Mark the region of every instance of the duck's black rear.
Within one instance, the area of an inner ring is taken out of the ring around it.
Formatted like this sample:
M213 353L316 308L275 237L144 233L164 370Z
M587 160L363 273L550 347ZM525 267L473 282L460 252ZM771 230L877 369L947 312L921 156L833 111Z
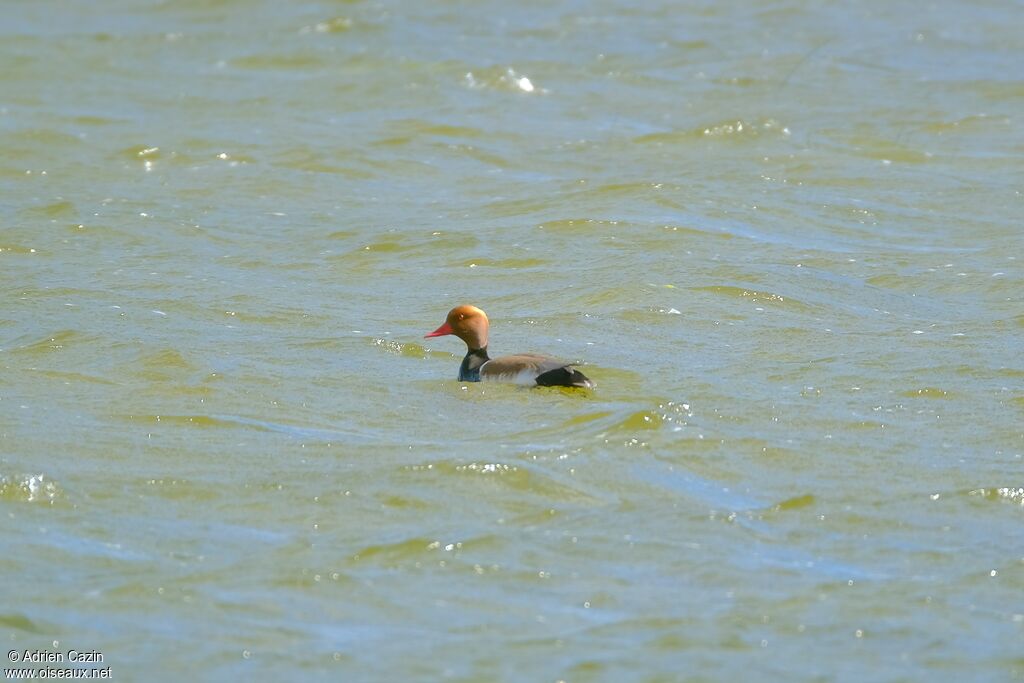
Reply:
M552 369L537 376L536 381L537 385L542 386L558 386L575 387L591 389L595 387L594 383L581 372L569 366L564 366L558 368Z

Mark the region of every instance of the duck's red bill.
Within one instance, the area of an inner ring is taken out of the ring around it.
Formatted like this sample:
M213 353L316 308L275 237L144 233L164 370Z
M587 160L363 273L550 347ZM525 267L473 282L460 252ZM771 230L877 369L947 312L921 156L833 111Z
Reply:
M425 338L435 337L453 334L454 332L450 325L446 322L434 331L430 333L425 335Z

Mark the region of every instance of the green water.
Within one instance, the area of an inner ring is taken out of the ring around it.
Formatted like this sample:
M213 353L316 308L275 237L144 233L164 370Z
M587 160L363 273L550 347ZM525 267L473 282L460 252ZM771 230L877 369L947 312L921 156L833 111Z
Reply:
M1024 206L1024 20L1019 3L755 2L356 2L7 0L0 8L0 635L8 650L100 651L115 680L824 681L1012 680L1024 678L1024 322L1021 217ZM459 340L424 338L456 303L474 303L490 313L492 353L539 351L585 362L595 393L458 383Z

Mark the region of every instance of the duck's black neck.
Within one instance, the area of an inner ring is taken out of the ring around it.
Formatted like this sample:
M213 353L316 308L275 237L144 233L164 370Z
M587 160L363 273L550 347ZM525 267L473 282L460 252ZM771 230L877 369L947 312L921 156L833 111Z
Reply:
M468 351L460 367L459 376L459 381L480 382L480 367L490 359L487 353L487 346L482 348Z

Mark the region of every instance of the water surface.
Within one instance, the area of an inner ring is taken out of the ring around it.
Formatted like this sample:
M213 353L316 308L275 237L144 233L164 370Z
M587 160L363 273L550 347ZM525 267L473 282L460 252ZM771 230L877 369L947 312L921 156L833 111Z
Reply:
M0 369L0 634L11 649L100 650L115 679L650 681L699 680L1003 680L1024 678L1022 267L1024 44L1019 3L758 3L489 2L6 2L0 27ZM492 352L542 351L585 362L595 393L457 383L459 341L424 338L456 303L476 303L492 316Z

